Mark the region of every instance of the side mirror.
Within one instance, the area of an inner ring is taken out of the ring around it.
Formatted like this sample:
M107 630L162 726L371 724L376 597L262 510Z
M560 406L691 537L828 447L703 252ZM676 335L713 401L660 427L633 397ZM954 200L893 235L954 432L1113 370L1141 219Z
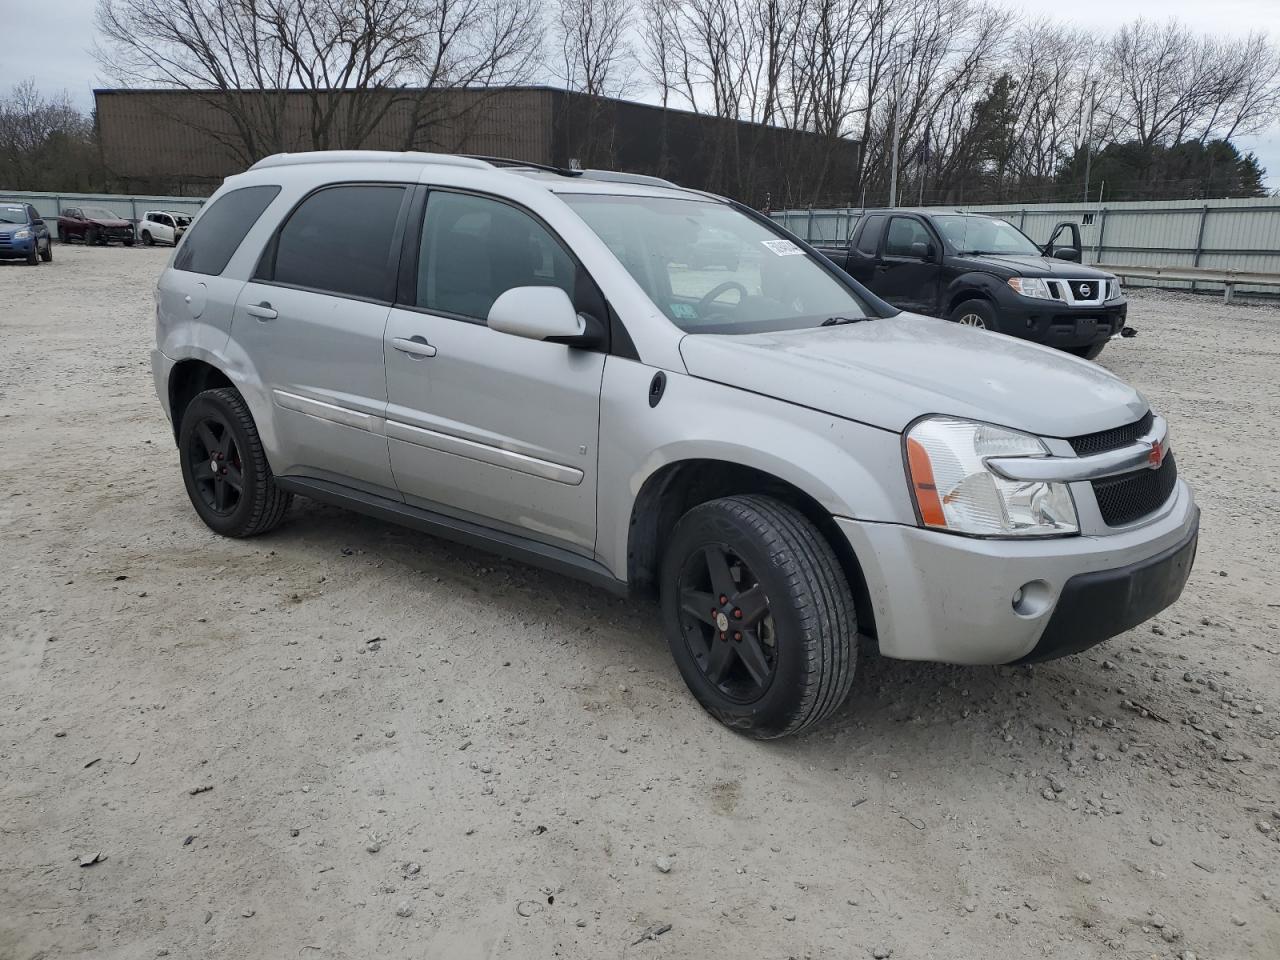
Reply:
M932 260L935 253L933 243L919 241L911 244L910 250L913 257L923 260Z
M44 226L46 222L42 219L38 218L32 222L34 226Z
M568 295L560 287L546 286L525 286L508 289L495 300L487 316L487 326L497 331L534 340L566 342L573 342L587 333L587 321L577 313Z
M1082 258L1080 250L1073 247L1056 247L1052 249L1050 256L1056 259L1078 263L1080 263Z

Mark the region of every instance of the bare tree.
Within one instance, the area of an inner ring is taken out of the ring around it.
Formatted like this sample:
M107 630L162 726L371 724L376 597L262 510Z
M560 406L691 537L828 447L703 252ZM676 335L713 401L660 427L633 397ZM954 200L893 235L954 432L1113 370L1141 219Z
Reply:
M553 68L569 88L593 96L615 96L621 93L629 80L628 69L632 55L626 36L629 24L630 6L628 0L557 0L554 27L559 57Z
M29 79L16 84L8 97L0 97L0 185L14 190L35 190L55 188L71 183L82 184L93 172L92 125L88 117L74 107L65 91L49 98L41 95L34 81Z
M216 121L203 128L244 164L283 149L360 148L394 111L408 112L412 139L437 118L430 93L436 87L513 81L529 77L536 61L540 26L535 0L98 0L96 21L102 41L94 53L106 73L124 86L177 88L194 93L209 106ZM305 121L301 128L289 106L299 96L306 102ZM199 122L188 116L176 118L192 124Z

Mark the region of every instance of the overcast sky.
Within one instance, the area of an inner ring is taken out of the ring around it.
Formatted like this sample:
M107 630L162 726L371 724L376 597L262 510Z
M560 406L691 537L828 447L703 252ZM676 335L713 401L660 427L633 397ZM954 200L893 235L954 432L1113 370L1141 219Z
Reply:
M0 0L0 21L4 26L5 37L0 58L0 90L7 91L14 83L32 76L42 91L49 93L65 89L85 110L92 107L92 89L101 84L96 65L89 52L94 40L92 17L95 0ZM1042 14L1097 30L1101 40L1118 25L1141 15L1156 20L1175 16L1199 31L1242 33L1263 29L1280 30L1279 0L1073 0L997 0L1029 13ZM1280 126L1260 135L1237 140L1242 150L1253 150L1267 169L1269 186L1280 189Z

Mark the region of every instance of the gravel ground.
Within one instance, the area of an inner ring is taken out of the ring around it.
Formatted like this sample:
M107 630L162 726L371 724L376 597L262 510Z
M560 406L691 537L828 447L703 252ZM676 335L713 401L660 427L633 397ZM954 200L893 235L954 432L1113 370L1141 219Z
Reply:
M1204 510L1199 560L1182 600L1155 621L1081 656L1033 668L958 668L865 659L847 707L813 734L765 745L741 739L707 719L683 688L649 606L607 598L570 580L304 501L274 535L248 542L215 538L190 510L149 373L151 286L168 252L58 246L50 266L0 265L0 642L0 958L572 957L1268 958L1280 956L1280 597L1277 587L1277 452L1260 425L1280 422L1280 308L1145 292L1135 296L1130 319L1141 335L1109 347L1102 362L1142 388L1173 425L1174 448Z

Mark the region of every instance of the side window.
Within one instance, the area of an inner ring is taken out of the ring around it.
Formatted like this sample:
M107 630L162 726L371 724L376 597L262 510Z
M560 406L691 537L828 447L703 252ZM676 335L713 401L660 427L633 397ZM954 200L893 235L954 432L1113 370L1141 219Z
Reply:
M932 240L928 230L921 222L912 218L902 217L892 217L886 237L884 252L885 256L910 257L917 257L921 255L918 248L912 248L917 244L928 245Z
M860 252L873 257L876 254L883 223L885 218L880 215L873 215L866 218L863 224L855 248Z
M65 208L63 212L64 216L71 219L79 219L83 217L79 208Z
M356 298L391 301L396 278L391 258L392 243L406 188L398 185L345 185L325 188L309 196L295 209L278 233L271 266L263 280Z
M262 185L237 189L222 195L205 211L193 228L184 235L173 262L174 269L213 276L221 274L235 251L266 208L282 189L274 185Z
M439 191L428 196L418 263L416 305L434 311L460 316L484 322L495 299L508 289L523 286L559 286L573 299L578 266L555 238L535 219L509 204L483 197Z

